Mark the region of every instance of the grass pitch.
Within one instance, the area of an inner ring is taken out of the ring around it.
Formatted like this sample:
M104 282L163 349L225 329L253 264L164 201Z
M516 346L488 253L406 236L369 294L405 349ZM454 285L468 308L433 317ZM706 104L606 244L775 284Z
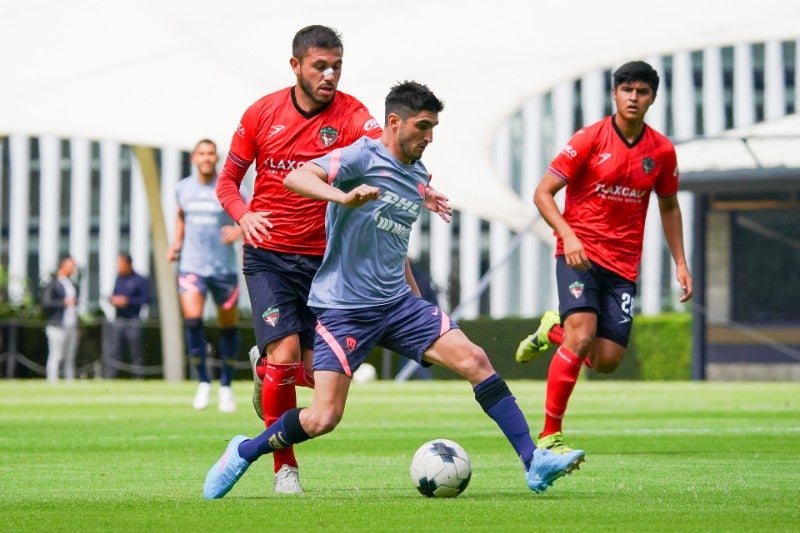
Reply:
M303 495L275 495L272 491L272 458L259 459L224 499L206 502L201 495L205 473L222 453L229 438L240 433L253 436L262 429L250 406L251 383L239 382L233 385L239 406L237 413L195 412L190 405L195 383L87 381L51 386L42 381L2 381L0 391L0 531L317 531L798 531L800 519L800 385L787 383L676 383L582 382L577 385L564 426L569 444L587 450L587 461L577 473L559 480L543 495L528 491L520 464L495 424L482 413L466 383L433 381L401 384L382 382L353 386L344 420L333 433L297 446ZM411 485L408 469L413 452L425 441L439 436L457 441L471 454L474 477L464 494L451 500L424 499ZM536 434L541 426L544 382L517 381L509 383ZM311 392L300 389L300 405L308 404Z

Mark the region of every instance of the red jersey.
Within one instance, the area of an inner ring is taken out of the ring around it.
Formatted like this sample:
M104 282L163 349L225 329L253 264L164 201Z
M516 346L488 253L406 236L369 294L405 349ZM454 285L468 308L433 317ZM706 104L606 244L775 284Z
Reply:
M577 131L550 164L548 172L566 184L564 217L582 243L590 260L632 281L636 281L643 243L644 227L651 191L663 197L674 195L678 190L678 171L676 154L672 143L664 136L646 125L638 139L629 144L614 122L612 115L594 124ZM556 255L563 255L563 241L558 235Z
M231 142L229 153L217 184L217 195L222 205L236 222L247 212L272 211L268 218L274 226L270 230L272 239L257 243L259 247L280 252L323 256L326 242L324 225L327 202L303 197L285 188L282 182L288 173L309 161L339 147L350 145L364 135L377 138L382 134L382 129L363 104L353 97L338 91L328 105L310 115L299 108L294 97L294 87L290 87L262 97L245 111ZM255 158L256 174L252 199L248 207L243 201L239 190L242 179Z

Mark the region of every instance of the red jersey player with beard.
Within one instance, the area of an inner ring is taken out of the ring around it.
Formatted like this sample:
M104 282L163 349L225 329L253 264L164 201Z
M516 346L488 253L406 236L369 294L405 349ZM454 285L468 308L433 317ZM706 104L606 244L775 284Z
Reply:
M217 184L217 195L222 205L242 229L245 243L243 251L243 270L249 293L257 345L249 351L255 382L253 402L256 411L268 427L287 410L297 407L295 385L313 387L313 348L316 319L307 305L310 284L321 263L325 247L325 217L327 202L306 198L286 189L282 182L289 172L334 149L350 145L364 135L379 139L383 130L363 104L353 97L337 90L342 68L343 48L340 35L333 29L318 24L299 29L293 40L290 64L296 78L296 85L262 97L246 110L232 139L229 153ZM274 453L275 493L301 493L296 457L291 447ZM424 206L448 221L451 214L447 198L428 186ZM239 188L247 170L255 159L256 169L253 198L248 206L242 201Z
M544 314L538 330L520 343L515 358L522 364L536 359L553 344L560 344L550 364L547 383L544 426L537 444L558 454L572 451L563 441L562 421L582 364L602 373L612 373L623 360L631 333L638 268L642 251L644 227L651 191L656 193L664 234L675 264L676 277L682 291L681 302L686 301L692 296L693 284L686 262L683 244L682 217L677 198L679 175L674 147L668 139L645 124L644 118L657 93L660 78L648 63L634 61L621 66L613 75L613 96L617 112L597 123L579 130L551 163L534 194L534 201L542 216L554 230L557 238L556 261L559 312L549 311ZM566 186L564 213L558 207L553 196Z
M222 205L242 228L244 238L243 269L250 297L257 344L251 351L256 383L254 406L267 427L287 410L297 406L295 384L313 387L312 352L316 320L306 303L311 281L319 266L325 249L324 225L326 202L305 198L286 189L282 182L290 171L335 148L346 146L363 136L380 137L382 129L363 104L353 97L337 90L342 68L343 47L340 36L331 28L315 25L299 30L293 40L290 64L298 82L294 85L263 97L246 110L232 139L229 153L217 185L217 195ZM274 455L275 493L302 493L293 448L287 448ZM239 186L253 160L257 166L253 197L248 206L242 201Z

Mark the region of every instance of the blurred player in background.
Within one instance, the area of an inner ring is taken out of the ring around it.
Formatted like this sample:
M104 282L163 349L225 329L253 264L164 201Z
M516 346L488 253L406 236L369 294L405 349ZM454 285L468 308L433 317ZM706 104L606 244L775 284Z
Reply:
M554 159L535 190L534 201L542 216L554 230L557 239L556 272L560 312L549 311L544 314L538 330L520 343L515 358L521 364L536 359L553 344L560 345L552 359L548 373L544 427L538 443L559 454L572 451L563 441L562 421L582 364L602 373L614 372L624 357L631 333L638 268L642 249L644 227L651 191L656 192L664 234L676 267L676 277L682 291L681 302L687 301L692 295L693 281L688 269L684 252L681 210L677 198L679 173L674 147L668 139L644 123L645 115L655 99L659 84L658 74L649 64L637 60L621 66L613 75L613 98L617 110L615 114L578 131ZM562 188L566 188L564 213L560 212L554 197Z
M235 361L240 347L240 334L237 326L238 312L237 305L239 293L237 261L234 244L242 235L241 229L235 224L221 206L215 194L217 179L216 166L219 160L216 144L205 138L197 143L191 155L191 160L196 169L195 173L179 181L176 186L178 212L174 241L167 254L167 260L178 261L178 279L180 300L184 321L187 350L190 361L196 371L199 382L192 406L198 410L206 409L210 401L211 381L206 363L206 338L203 325L203 315L207 292L211 293L217 308L217 319L219 327L219 353L222 364L220 371L220 388L218 394L218 409L223 412L235 412L236 406L231 388Z
M419 160L432 137L443 103L425 86L411 81L395 85L387 95L385 128L380 141L363 138L348 146L316 159L289 174L284 182L287 188L305 196L328 202L327 229L328 247L310 290L309 304L318 316L314 366L316 385L311 407L290 409L256 438L233 437L221 459L209 470L204 487L204 498L222 498L257 458L332 431L342 418L353 373L378 344L425 365L438 364L469 380L478 403L502 430L525 467L530 488L540 493L556 479L571 471L582 459L584 452L577 450L566 456L535 448L524 417L504 380L495 372L484 350L472 343L439 307L413 294L409 285L410 267L407 254L411 229L427 200L428 172ZM432 207L449 215L449 205L446 201Z

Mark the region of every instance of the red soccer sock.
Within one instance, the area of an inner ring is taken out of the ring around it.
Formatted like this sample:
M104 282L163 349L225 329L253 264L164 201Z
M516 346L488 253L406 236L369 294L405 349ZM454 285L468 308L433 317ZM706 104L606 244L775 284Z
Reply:
M559 346L563 343L564 333L564 329L562 325L556 323L548 332L548 339L551 343Z
M298 366L302 368L301 363L281 364L267 363L262 388L262 407L264 415L265 427L269 427L273 423L284 413L289 410L297 407L295 384ZM297 461L292 447L273 451L274 463L274 471L277 472L281 466L286 465L297 467Z
M295 383L297 386L301 386L313 389L315 385L315 380L314 376L313 371L310 372L306 370L303 364L299 364L295 378Z
M562 421L570 397L575 385L584 360L561 345L553 356L548 373L545 410L545 423L540 438L562 430Z

